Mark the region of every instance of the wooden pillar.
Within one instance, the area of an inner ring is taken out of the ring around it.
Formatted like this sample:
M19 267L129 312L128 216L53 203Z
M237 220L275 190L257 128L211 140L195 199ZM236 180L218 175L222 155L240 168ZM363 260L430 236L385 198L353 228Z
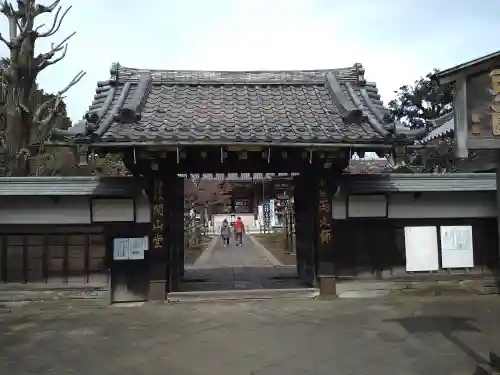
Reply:
M310 170L302 172L299 176L294 177L294 206L295 224L296 242L295 247L297 263L297 271L300 278L306 283L311 286L315 286L317 261L315 247L316 243L315 238L315 229L316 197L314 193L314 188L315 184L311 180L314 175Z
M500 183L500 150L498 150L496 155L497 162L496 171L496 194L497 210L496 208L497 214L497 230L498 238L497 245L498 243L497 257L498 261L497 263L497 267L500 267L500 189L499 191Z
M168 243L167 239L168 229L168 214L165 203L165 197L168 196L165 192L165 182L159 179L155 179L150 182L149 201L150 199L150 218L151 216L149 235L150 242L147 254L149 277L149 284L148 301L165 301L167 286L167 279Z
M169 278L168 291L178 291L180 283L184 275L184 180L177 176L175 176L170 179L166 188L171 198L167 200L168 204L168 209L169 219L168 247L169 261L168 259Z

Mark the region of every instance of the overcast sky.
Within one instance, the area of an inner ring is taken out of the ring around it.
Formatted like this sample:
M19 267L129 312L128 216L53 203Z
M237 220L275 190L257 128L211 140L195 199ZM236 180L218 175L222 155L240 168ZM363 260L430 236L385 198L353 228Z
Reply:
M383 100L387 103L396 89L403 84L409 84L434 68L443 69L500 49L500 1L494 0L216 0L62 0L60 4L73 6L58 34L51 41L62 39L73 30L77 32L71 41L66 58L40 75L40 85L47 91L56 91L62 87L81 69L87 72L85 78L71 90L66 101L72 120L80 119L93 98L96 81L108 79L111 63L116 62L129 67L167 69L238 70L335 68L349 66L359 61L365 66L367 79L378 83ZM38 51L46 50L50 44L49 39L37 43ZM1 19L0 32L7 32L6 21Z

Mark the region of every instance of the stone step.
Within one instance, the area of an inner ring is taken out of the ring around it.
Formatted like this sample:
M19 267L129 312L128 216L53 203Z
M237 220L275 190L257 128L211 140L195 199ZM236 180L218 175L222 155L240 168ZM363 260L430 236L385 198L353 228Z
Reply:
M243 290L220 290L184 292L173 292L168 294L167 299L168 303L195 302L208 302L231 301L246 301L253 300L276 299L295 299L316 298L319 294L319 289L313 288L296 288L292 289L265 289Z
M183 281L179 286L179 292L204 291L233 290L245 290L268 289L293 289L305 287L304 283L297 279L286 279L282 280L264 279L251 280L246 278L242 279L232 278L233 279L217 280L195 281Z

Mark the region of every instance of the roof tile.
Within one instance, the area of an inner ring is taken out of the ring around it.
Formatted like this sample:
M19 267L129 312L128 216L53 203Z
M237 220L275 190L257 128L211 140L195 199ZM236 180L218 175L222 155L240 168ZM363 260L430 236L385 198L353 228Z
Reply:
M100 142L145 142L180 143L205 142L225 144L234 142L251 143L283 142L292 143L367 143L388 142L387 132L381 122L386 110L379 99L375 85L364 80L362 67L356 63L354 67L333 70L244 72L168 71L142 70L126 68L114 64L110 81L99 84L94 102L87 115L97 116L96 132L100 137ZM358 118L348 116L352 111L363 114Z

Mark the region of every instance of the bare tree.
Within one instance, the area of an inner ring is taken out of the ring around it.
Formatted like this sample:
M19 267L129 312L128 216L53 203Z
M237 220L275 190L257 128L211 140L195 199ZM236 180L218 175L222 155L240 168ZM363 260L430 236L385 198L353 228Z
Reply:
M230 184L226 182L213 181L207 180L198 180L186 179L184 185L184 193L185 199L189 206L196 210L207 211L207 215L211 216L211 212L214 207L228 202L231 196L230 192L231 188Z
M223 204L230 199L230 186L228 183L216 181L209 181L201 179L191 179L189 178L184 181L184 195L185 203L196 212L201 213L202 220L199 222L192 217L189 217L188 228L188 232L186 237L188 246L192 246L201 243L202 238L201 227L207 228L206 219L210 217L215 206Z
M38 152L45 139L49 136L54 125L54 121L62 107L64 95L69 89L80 81L85 74L82 70L71 80L69 84L58 92L52 99L34 104L31 98L35 91L38 74L48 67L62 60L66 56L68 40L75 35L75 31L57 43L52 43L51 48L48 52L35 55L35 44L37 39L51 37L58 31L71 6L64 10L59 6L60 0L56 0L49 6L37 4L36 0L16 0L17 7L13 6L11 2L4 0L0 7L0 12L7 18L9 27L9 37L0 34L0 41L6 45L10 52L8 63L2 71L1 77L4 82L3 86L5 103L3 107L3 115L4 128L0 134L0 147L3 151L6 165L6 170L9 175L25 176L30 173L29 160L34 150ZM36 18L42 14L55 12L51 26L35 24Z

